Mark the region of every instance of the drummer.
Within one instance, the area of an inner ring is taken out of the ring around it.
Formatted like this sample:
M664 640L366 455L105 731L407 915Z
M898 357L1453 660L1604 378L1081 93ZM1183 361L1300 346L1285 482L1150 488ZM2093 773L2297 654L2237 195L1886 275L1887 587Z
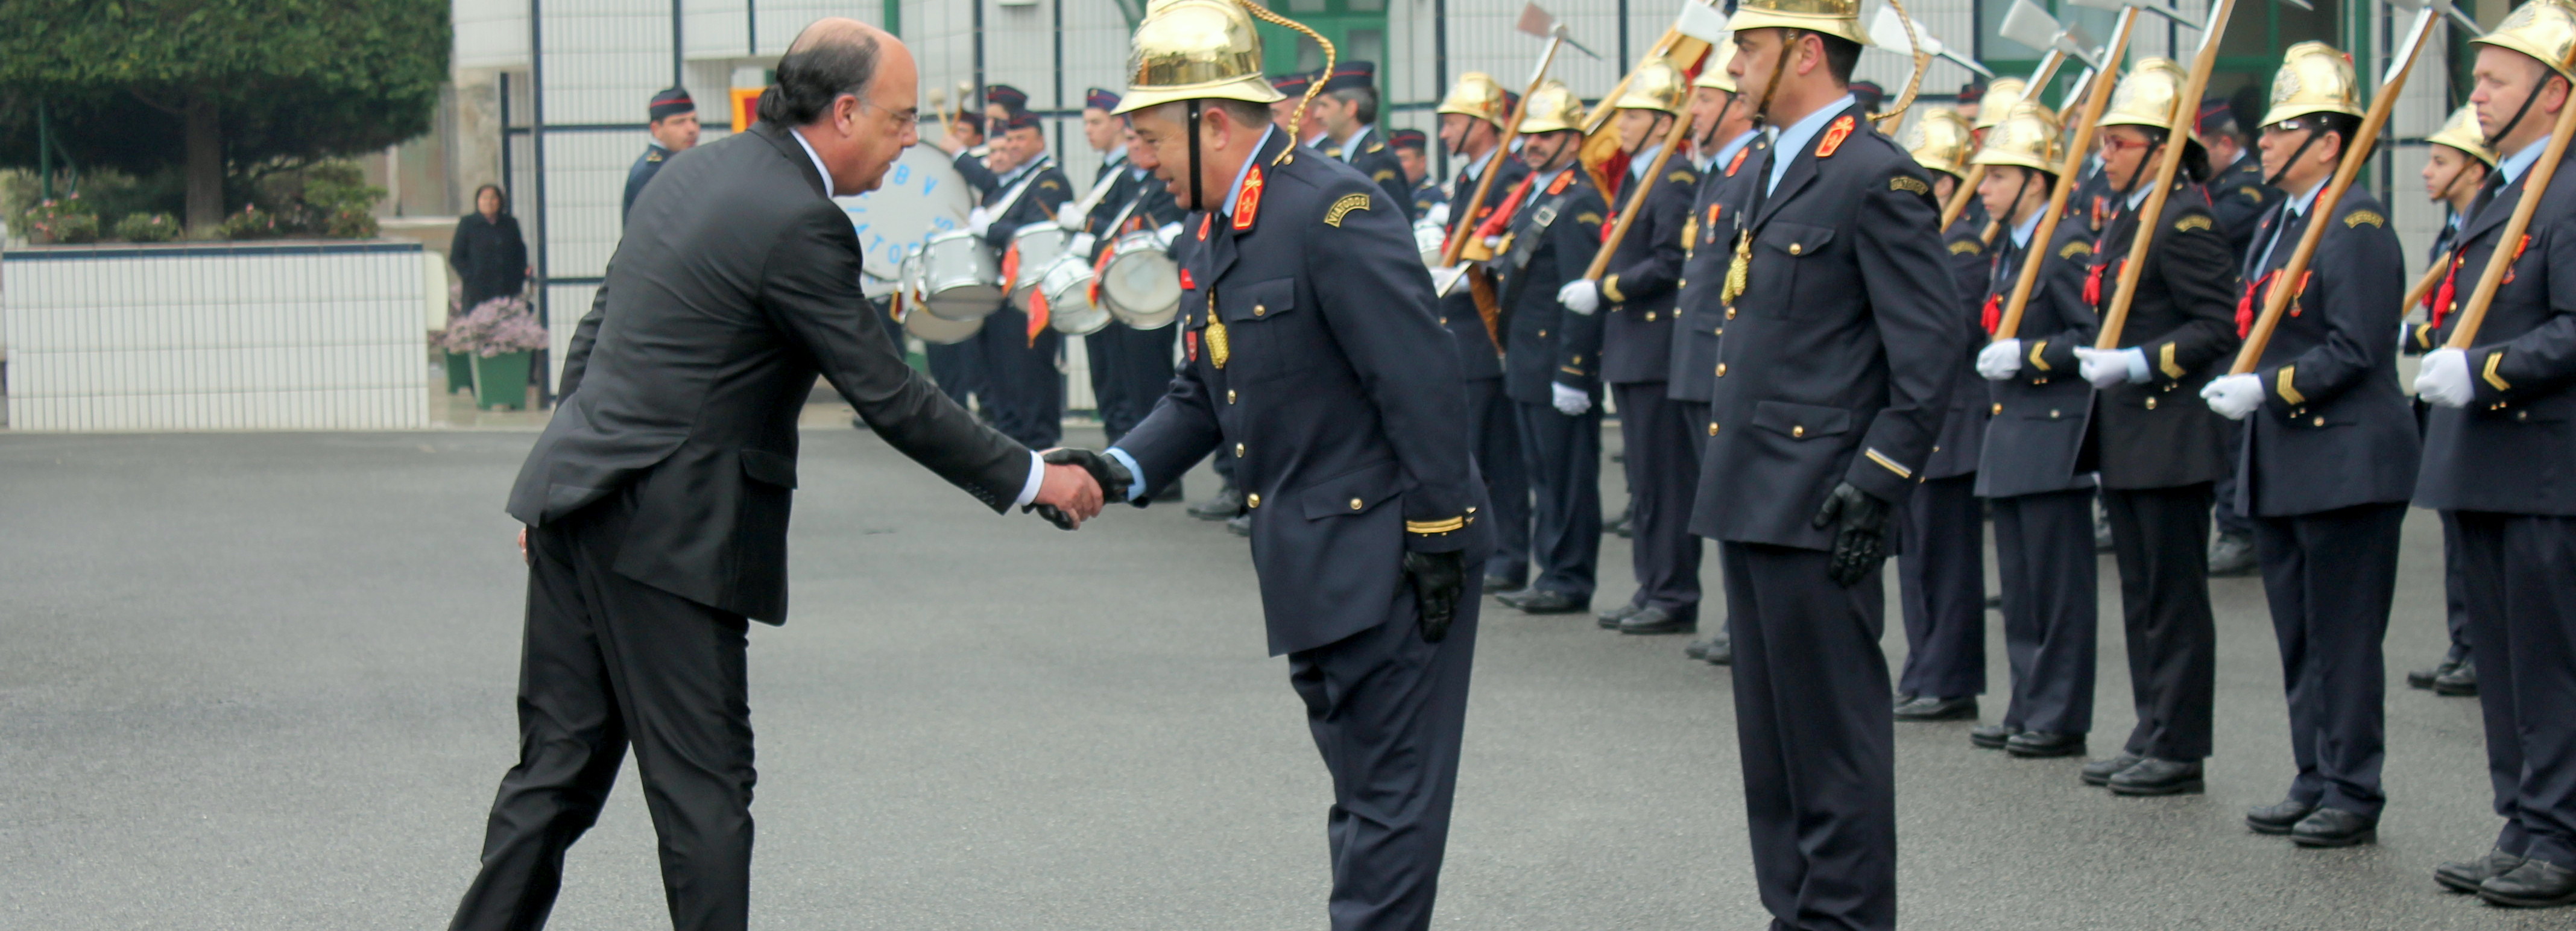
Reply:
M1415 129L1399 129L1390 134L1391 147L1397 156L1409 195L1413 216L1418 219L1428 216L1431 208L1447 201L1447 189L1430 175L1427 155L1428 137L1423 131Z
M1109 195L1101 198L1081 224L1074 246L1098 268L1102 254L1124 233L1155 230L1179 222L1181 215L1167 186L1149 181L1157 162L1121 118L1108 116L1120 104L1120 95L1094 87L1086 96L1085 127L1088 136L1096 112L1109 132L1106 143L1097 135L1088 138L1107 154L1097 184L1112 184ZM1112 445L1148 413L1172 379L1178 332L1172 324L1143 330L1121 323L1086 337L1091 379L1104 431ZM1159 500L1180 500L1181 493L1178 483L1161 491Z
M1004 186L997 180L1004 168L993 163L992 151L998 147L984 144L987 133L999 133L1013 117L1028 115L1026 93L1008 85L996 84L986 87L984 111L979 115L960 112L959 119L950 125L947 136L934 143L951 156L954 166L971 186L987 194Z
M1059 445L1063 410L1062 381L1056 364L1062 348L1060 334L1042 325L1032 330L1029 316L1005 302L985 322L974 342L981 350L985 405L994 428L1034 449ZM1049 155L1039 117L1022 111L1002 121L990 164L998 175L970 214L969 227L1001 257L1008 258L1017 231L1030 224L1051 223L1071 195L1070 182Z

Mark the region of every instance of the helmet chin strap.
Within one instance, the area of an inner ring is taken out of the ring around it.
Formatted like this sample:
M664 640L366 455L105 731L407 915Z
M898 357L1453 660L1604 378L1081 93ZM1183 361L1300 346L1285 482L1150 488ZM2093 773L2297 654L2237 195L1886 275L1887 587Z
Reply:
M2281 170L2270 175L2265 181L2266 186L2278 188L2281 180L2318 139L2322 134L2322 130L2312 130L2307 136L2285 161Z
M2527 115L2532 105L2545 89L2551 75L2544 72L2509 121L2494 134L2485 140L2489 152L2499 152L2502 141L2513 132ZM2571 90L2576 90L2576 85L2571 85Z
M1200 152L1201 148L1200 135L1202 120L1202 104L1200 100L1192 99L1186 102L1186 123L1188 170L1190 181L1191 205L1193 210L1206 211L1210 208L1205 202L1202 178Z

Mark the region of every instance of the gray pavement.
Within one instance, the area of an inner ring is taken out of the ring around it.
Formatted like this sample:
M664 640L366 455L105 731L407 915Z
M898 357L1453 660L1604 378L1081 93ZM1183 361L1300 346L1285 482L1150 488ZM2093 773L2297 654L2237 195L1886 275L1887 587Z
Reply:
M474 866L486 805L516 751L512 701L522 578L500 505L531 434L0 436L0 929L337 929L442 927ZM1114 511L1077 535L986 511L862 433L821 426L807 431L793 545L794 619L751 635L752 698L761 762L753 925L773 929L1321 929L1327 783L1279 660L1265 657L1245 542L1168 507ZM2019 761L1967 747L1964 723L1899 728L1902 920L1920 929L2565 929L2576 912L2512 913L2435 891L2433 863L2482 852L2491 836L2475 703L2406 690L2398 676L2441 650L2438 526L2415 512L2390 642L2389 807L2378 847L2314 853L2242 829L2243 807L2276 800L2290 774L2277 659L2255 579L2218 580L2220 727L2207 796L2119 800L2077 783L2074 761ZM1530 618L1487 603L1440 927L1482 929L1754 929L1766 924L1750 884L1726 671L1682 659L1680 637L1618 637L1579 617ZM573 852L555 929L665 928L651 831L629 770L601 823ZM2111 750L2131 720L2108 561L2096 749ZM1627 594L1625 542L1605 543L1603 605ZM2006 681L1995 631L1992 682Z

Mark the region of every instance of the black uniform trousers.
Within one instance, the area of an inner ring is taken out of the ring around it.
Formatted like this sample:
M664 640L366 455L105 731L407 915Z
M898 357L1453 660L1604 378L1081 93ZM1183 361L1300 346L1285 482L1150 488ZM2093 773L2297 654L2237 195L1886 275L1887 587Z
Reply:
M1564 593L1580 604L1587 604L1595 591L1602 522L1600 498L1601 410L1597 403L1580 416L1567 416L1550 404L1514 402L1527 478L1533 497L1531 550L1535 574L1530 583L1533 588Z
M753 825L749 811L755 778L746 684L746 620L619 575L612 571L635 505L634 486L529 534L531 567L519 689L520 761L503 778L489 818L479 872L458 907L451 930L542 928L560 889L565 851L595 822L631 743L640 769L645 801L657 833L668 908L678 931L729 931L746 927Z
M2439 512L2443 530L2445 573L2446 617L2450 643L2446 661L2455 662L2468 658L2471 653L2468 612L2468 602L2464 579L2463 558L2459 553L2458 526L2454 512Z
M2495 846L2507 852L2576 870L2576 717L2569 710L2576 707L2576 571L2576 518L2464 511L2456 512L2466 580L2472 652L2477 669L2495 811L2506 820Z
M1049 327L1030 340L1027 314L1006 305L988 317L974 340L980 346L984 389L983 396L991 424L1001 433L1035 450L1060 445L1063 415L1063 378L1058 366L1063 335Z
M2213 517L2217 529L2222 533L2233 535L2251 535L2254 531L2253 520L2236 509L2237 486L2243 480L2238 468L2243 459L2242 449L2245 442L2244 430L2226 430L2222 452L2228 464L2215 483Z
M2115 560L2120 571L2128 659L2138 721L2124 748L2130 754L2181 762L2199 761L2211 754L2214 705L2215 628L2208 591L2206 545L2210 532L2213 486L2207 482L2169 488L2104 491L2101 497L2113 534Z
M2315 514L2254 518L2254 538L2274 627L2280 644L2296 775L2288 795L2293 800L2377 818L2385 803L2383 787L2385 671L2382 646L2393 599L2405 504L2364 504Z
M1759 894L1777 929L1893 929L1896 924L1896 815L1894 798L1892 695L1880 638L1884 631L1883 572L1845 589L1828 579L1829 553L1761 544L1721 542L1719 548L1733 654L1732 681L1751 844Z
M1335 799L1326 819L1333 884L1328 909L1333 931L1423 931L1430 928L1454 795L1480 603L1481 579L1470 573L1458 598L1454 622L1442 643L1428 644L1420 636L1414 597L1408 587L1401 587L1388 622L1324 646L1289 654L1291 682L1306 706L1311 733L1333 781Z
M978 336L953 344L925 343L924 356L932 379L941 392L961 407L973 409L969 398L985 398L987 408L980 413L989 421L995 412L989 409L991 397L984 379L985 369L979 331Z
M1899 514L1900 552L1897 575L1908 649L1896 690L1903 694L1952 699L1986 692L1984 577L1984 518L1975 490L1975 473L1920 482Z
M1707 429L1712 420L1712 403L1705 401L1674 401L1690 436L1694 459L1704 459L1706 448L1710 435Z
M1476 445L1474 456L1488 493L1488 519L1495 547L1484 568L1485 575L1518 585L1527 579L1530 562L1532 510L1527 465L1522 454L1516 406L1503 392L1503 379L1497 377L1466 380L1468 411Z
M1146 330L1116 323L1085 338L1092 383L1105 433L1111 446L1143 420L1167 390L1175 372L1177 346L1176 323Z
M2092 725L2098 642L2098 577L2093 528L2094 489L2087 488L1991 499L2007 659L2012 678L2010 702L2001 723L2009 727L2049 733L2088 734Z
M1688 530L1699 478L1698 456L1679 402L1670 400L1665 382L1613 384L1620 415L1625 454L1623 468L1629 486L1632 535L1632 565L1638 587L1630 602L1636 606L1661 608L1681 621L1696 623L1702 593L1699 576L1702 549L1700 538Z

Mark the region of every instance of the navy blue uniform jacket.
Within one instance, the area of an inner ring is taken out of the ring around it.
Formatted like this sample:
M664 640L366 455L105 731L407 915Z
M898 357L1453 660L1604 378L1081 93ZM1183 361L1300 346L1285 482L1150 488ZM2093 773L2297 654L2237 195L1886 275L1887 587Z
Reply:
M1588 392L1599 403L1602 315L1572 313L1556 299L1563 283L1582 277L1597 251L1608 206L1581 167L1569 166L1547 185L1563 180L1569 195L1546 227L1536 226L1543 207L1556 196L1536 184L1515 210L1496 263L1503 274L1500 287L1506 320L1504 356L1506 396L1520 403L1551 404L1553 382ZM1503 259L1517 241L1533 236L1541 238L1526 265L1515 273Z
M1708 403L1714 390L1719 341L1730 314L1720 298L1743 205L1750 203L1752 188L1761 179L1752 169L1759 166L1769 143L1759 134L1725 164L1715 164L1701 177L1688 226L1692 241L1686 255L1676 310L1680 317L1672 349L1668 396L1678 400Z
M1986 383L1987 421L1975 490L1980 497L2001 498L2094 487L2094 476L2077 468L2092 410L2093 387L2080 376L2074 347L2092 345L2099 319L2080 297L2093 251L2093 233L2077 215L2064 218L2040 254L2043 264L2015 335L2021 340L2021 365L2011 378ZM2007 303L2029 249L2013 245L2008 231L1998 236L1988 292Z
M1615 251L1600 283L1604 317L1601 377L1611 384L1667 382L1675 333L1678 286L1686 256L1685 230L1699 179L1678 152L1663 168L1663 177L1646 193L1646 201ZM1610 217L1615 218L1646 184L1641 176L1626 179Z
M2465 409L2432 408L2427 424L2424 459L2414 501L2425 508L2576 517L2576 412L2576 304L2576 183L2555 183L2547 190L2527 232L2530 238L2495 297L2467 356L2475 396ZM2462 229L2455 293L2464 304L2501 238L2504 225L2525 191L2526 176L2503 189ZM2448 339L2460 316L2452 310L2431 341L2437 347ZM2562 162L2560 178L2576 172Z

